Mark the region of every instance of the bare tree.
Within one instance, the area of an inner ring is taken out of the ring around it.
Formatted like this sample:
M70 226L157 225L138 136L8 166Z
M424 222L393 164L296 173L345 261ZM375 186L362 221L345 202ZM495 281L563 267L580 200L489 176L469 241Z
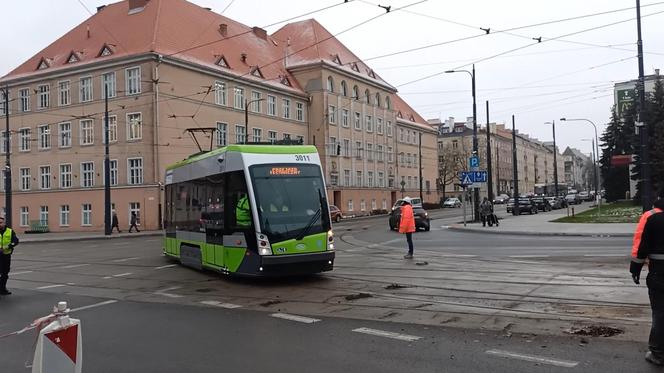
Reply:
M445 201L446 195L447 187L454 185L455 182L458 182L458 176L460 172L466 169L466 163L472 152L471 149L465 146L465 142L460 138L463 141L455 142L446 142L439 151L439 188L442 192L442 197Z

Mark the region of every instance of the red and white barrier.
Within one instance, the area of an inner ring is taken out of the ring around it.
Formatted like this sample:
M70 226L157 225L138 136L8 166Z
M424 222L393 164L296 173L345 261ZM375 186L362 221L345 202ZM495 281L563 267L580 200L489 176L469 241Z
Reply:
M68 317L69 310L66 302L59 302L54 309L54 313L42 319L49 324L41 329L38 336L32 367L32 373L80 373L82 369L82 356L81 329L80 320Z

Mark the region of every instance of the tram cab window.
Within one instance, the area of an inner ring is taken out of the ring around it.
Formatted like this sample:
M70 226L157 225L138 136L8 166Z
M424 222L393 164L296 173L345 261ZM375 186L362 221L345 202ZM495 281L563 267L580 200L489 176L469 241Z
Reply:
M237 211L238 205L244 197L248 199L247 187L244 172L242 171L234 171L226 174L226 206L230 206L225 210L226 224L226 231L229 232L246 230L248 226L243 226L242 224L238 224L237 216ZM251 217L250 203L248 203L249 209L249 213Z

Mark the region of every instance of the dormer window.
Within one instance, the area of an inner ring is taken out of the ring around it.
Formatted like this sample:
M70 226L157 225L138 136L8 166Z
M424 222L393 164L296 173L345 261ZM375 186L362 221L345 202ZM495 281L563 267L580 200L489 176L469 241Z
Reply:
M342 65L342 63L338 54L334 56L333 61L335 63L339 65Z
M71 53L67 60L67 63L75 63L81 61L75 52L71 52Z
M280 83L281 81L281 84L291 87L291 84L289 78L285 76L281 76Z
M258 66L256 66L251 69L251 75L259 78L264 79L264 77Z
M46 69L50 67L50 65L46 59L44 58L42 58L39 63L37 69L37 70L41 70Z
M357 63L353 62L351 65L352 70L357 71L355 72L359 72L359 66L358 68Z
M403 118L403 116L401 112L402 111L398 111L397 116L399 118Z
M373 70L371 69L368 70L368 75L373 78L374 78L375 80L376 76Z
M415 122L415 119L413 115L410 115L409 120L413 122Z
M229 63L228 65L227 61L223 55L219 57L216 62L216 65L225 68L230 68Z
M106 57L112 55L113 53L112 49L107 45L105 43L98 55L98 57Z

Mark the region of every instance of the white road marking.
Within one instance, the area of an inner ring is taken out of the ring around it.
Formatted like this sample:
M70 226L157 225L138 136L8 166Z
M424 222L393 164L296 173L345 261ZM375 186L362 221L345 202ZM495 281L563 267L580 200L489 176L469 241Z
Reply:
M445 257L476 257L479 255L461 254L443 254L440 256Z
M510 258L546 258L550 257L550 255L511 255Z
M580 362L573 361L550 359L545 357L541 357L533 355L527 355L515 353L510 352L501 350L489 350L484 353L491 355L520 360L545 364L557 366L561 367L572 368L578 365Z
M98 303L86 306L84 306L76 308L70 310L70 312L75 312L88 309L102 306L115 303L119 301L116 300L107 300L109 301L105 301Z
M154 294L160 295L172 298L181 298L184 296L182 295L169 293L167 292L174 290L182 288L180 287L172 287L168 288L156 291Z
M119 274L108 276L103 277L103 279L108 279L122 277L128 276L134 274L132 273L123 273Z
M11 275L13 276L23 274L31 273L34 271L20 271L18 272L12 272Z
M413 342L418 340L422 338L422 337L415 336L385 331L367 328L361 327L363 328L358 328L353 330L353 332L363 333L366 334L383 337L395 339L409 342Z
M207 300L209 301L201 301L200 303L202 304L224 308L230 309L241 308L242 306L234 304L228 303L224 303L217 301L211 300Z
M69 265L61 267L61 268L66 269L77 268L91 265L92 264L83 263L81 264L77 264Z
M55 285L50 285L38 287L35 289L38 290L47 289L61 287L68 286L65 284L53 284Z
M112 260L112 262L125 262L127 261L140 259L140 257L129 257L131 258L127 258Z
M303 323L307 323L309 324L321 321L320 319L317 319L294 315L282 313L275 313L270 315L272 317L284 319Z
M171 265L166 265L153 268L156 270L168 268L171 268L177 266L177 264L169 264Z
M627 257L630 255L626 254L587 254L583 256L586 257Z

